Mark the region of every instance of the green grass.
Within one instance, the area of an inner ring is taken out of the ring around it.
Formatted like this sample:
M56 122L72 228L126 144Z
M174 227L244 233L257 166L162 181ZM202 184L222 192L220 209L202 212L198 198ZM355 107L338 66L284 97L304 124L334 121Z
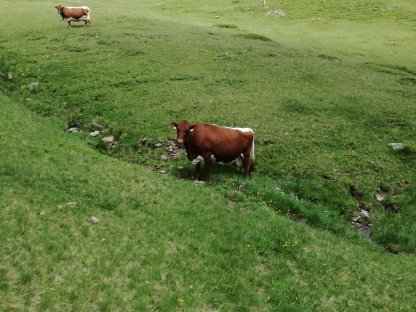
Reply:
M206 16L197 24L195 18L200 10L209 10L203 6L193 12L188 23L174 22L175 16L163 13L172 10L181 16L189 15L172 4L168 5L142 6L113 5L111 11L102 3L96 5L94 27L67 29L47 7L29 29L21 20L18 26L5 33L2 43L2 67L15 73L15 78L5 83L5 88L24 101L26 106L44 116L62 116L69 125L76 125L87 131L102 128L102 135L114 135L119 145L109 148L99 140L89 140L86 133L81 136L98 149L125 160L159 168L165 166L175 173L175 162L167 164L160 161L160 153L137 143L144 135L154 141L163 141L175 135L167 125L181 119L254 128L259 141L273 141L277 144L258 146L258 174L278 181L304 200L319 204L344 217L345 227L360 203L374 212L374 239L384 245L397 244L400 251L414 251L416 247L412 239L416 234L415 226L401 227L401 223L415 218L413 206L406 201L406 192L413 192L415 163L413 131L416 118L413 111L415 69L406 61L408 54L406 49L401 50L399 65L396 57L383 64L391 50L378 49L378 40L388 40L383 37L374 39L367 37L372 46L371 53L363 54L356 51L362 44L358 40L340 54L332 48L316 49L305 40L302 47L287 42L290 32L281 37L259 29L252 26L273 23L298 23L297 28L306 29L295 8L290 18L270 21L257 5L245 3L248 11L239 11L243 1L225 7L221 24L215 16L211 25ZM401 214L392 218L374 198L379 186L390 190L390 199L401 208ZM334 10L335 4L326 8L331 14L331 25L344 21L343 10ZM410 147L407 153L393 152L387 143L401 141ZM380 21L370 14L367 19L357 13L357 19L348 22L374 25ZM398 22L400 16L407 15L399 9L393 26L408 31L409 21ZM399 238L386 235L387 224L402 233ZM347 193L351 185L365 195L358 199ZM33 82L39 82L36 92L30 93L26 86ZM332 34L348 34L347 29L333 29ZM238 21L249 16L251 22L245 25ZM42 21L56 17L56 24ZM4 29L11 22L4 16ZM232 29L218 25L235 25ZM311 9L304 14L317 14ZM319 40L331 40L324 36Z
M415 78L414 3L404 1L314 1L307 4L300 1L268 2L268 9L253 1L158 1L124 2L90 1L94 27L75 26L69 31L48 1L17 3L2 0L0 4L0 84L2 109L1 122L1 242L0 292L2 309L152 310L276 310L413 310L415 285L413 265L416 247L415 204ZM243 180L241 171L214 165L212 181L203 187L178 178L191 172L192 166L185 158L161 161L165 149L152 147L175 136L168 124L185 118L193 122L207 122L233 126L248 126L255 129L257 170L251 180ZM370 210L373 226L371 243L360 237L348 224L361 206ZM285 17L265 17L267 10L283 9ZM406 150L394 151L387 145L392 142L406 143ZM90 215L100 216L101 223L94 226L85 220ZM110 145L99 140L113 134L118 144ZM384 206L374 198L381 189L386 198ZM64 133L69 126L80 127L80 134ZM89 137L89 131L102 130L98 138ZM29 92L28 85L37 81L37 88ZM401 253L394 257L386 251ZM150 143L140 143L145 136ZM162 169L167 175L156 174Z
M411 310L416 304L414 294L416 282L414 278L414 255L391 256L371 242L361 239L357 234L335 235L292 221L269 207L267 202L260 204L246 197L242 202L233 201L232 192L225 197L211 188L153 173L149 169L119 161L97 153L73 135L63 133L61 120L40 118L9 99L1 95L2 108L0 137L8 139L2 142L1 183L1 247L0 282L1 310L33 309L38 310L171 310L175 309L208 311L217 309L230 311L305 310ZM261 192L256 181L242 181L248 193ZM92 214L100 219L100 224L92 224L87 220ZM239 182L228 179L228 187Z

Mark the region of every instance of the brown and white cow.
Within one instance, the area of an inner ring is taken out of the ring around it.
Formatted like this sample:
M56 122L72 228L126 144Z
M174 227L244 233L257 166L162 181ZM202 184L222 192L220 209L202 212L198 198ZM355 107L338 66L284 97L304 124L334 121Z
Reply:
M55 7L61 16L64 21L68 22L69 27L71 27L71 22L73 21L77 22L84 21L85 25L86 26L91 24L90 17L91 10L87 7L86 6L76 7L64 7L60 5L56 6Z
M188 158L192 163L196 165L196 178L200 179L200 162L204 161L206 174L208 179L210 178L210 172L211 160L222 163L225 162L234 162L238 166L244 167L245 175L249 177L254 168L254 133L252 129L248 128L233 128L201 123L195 124L191 124L186 120L182 120L179 124L175 123L171 123L172 128L177 129L177 143L184 144Z

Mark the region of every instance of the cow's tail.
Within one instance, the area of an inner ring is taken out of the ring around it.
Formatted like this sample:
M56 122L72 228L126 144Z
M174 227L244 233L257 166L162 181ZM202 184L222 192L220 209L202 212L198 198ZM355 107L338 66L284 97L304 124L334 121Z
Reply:
M252 146L250 152L250 171L254 171L255 169L255 144L254 135L253 133Z

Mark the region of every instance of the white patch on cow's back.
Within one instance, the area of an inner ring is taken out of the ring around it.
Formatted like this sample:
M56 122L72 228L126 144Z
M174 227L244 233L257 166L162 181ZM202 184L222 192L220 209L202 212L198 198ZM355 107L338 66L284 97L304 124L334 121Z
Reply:
M202 156L198 156L198 157L193 160L192 159L192 164L197 165L199 163L204 161L203 157Z
M251 128L247 128L233 127L228 127L224 126L224 128L226 128L236 130L243 132L252 133L254 133L252 129Z
M77 7L66 7L64 8L74 9L78 8L87 9L90 11L90 8L86 6L79 6Z

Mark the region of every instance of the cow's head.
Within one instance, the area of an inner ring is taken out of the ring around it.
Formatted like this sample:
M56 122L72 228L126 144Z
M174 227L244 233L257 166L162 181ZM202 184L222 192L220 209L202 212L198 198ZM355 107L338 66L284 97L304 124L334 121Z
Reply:
M54 7L57 9L58 14L62 14L63 12L64 7L63 7L60 5Z
M177 130L177 137L176 139L178 143L183 144L188 139L189 133L190 131L194 129L195 125L191 124L186 120L182 120L179 124L175 123L176 122L171 123L172 128Z

